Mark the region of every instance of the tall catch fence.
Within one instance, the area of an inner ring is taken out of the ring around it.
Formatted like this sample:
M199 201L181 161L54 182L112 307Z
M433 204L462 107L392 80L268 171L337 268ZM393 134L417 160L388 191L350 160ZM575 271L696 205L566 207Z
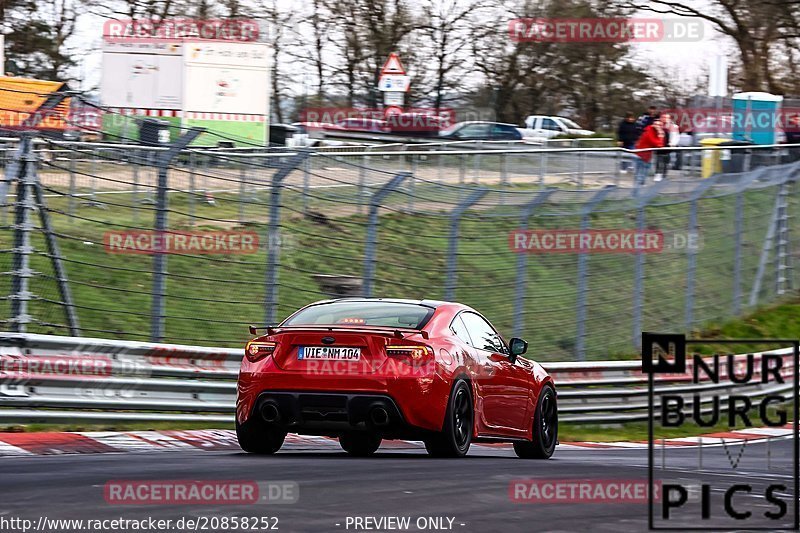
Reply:
M504 335L522 336L530 342L530 354L540 360L603 358L635 350L642 330L688 331L732 317L788 293L799 285L794 260L800 166L778 150L750 170L704 178L677 170L665 180L635 187L631 176L618 172L621 150L505 149L396 154L312 151L210 150L192 146L190 136L164 147L23 139L6 145L0 258L1 330L215 346L241 346L248 336L247 324L278 322L302 305L337 294L461 301L483 312ZM634 253L564 252L520 253L512 249L514 231L590 230L655 232L663 237L660 250ZM581 153L584 181L564 164L566 180L541 167L569 154Z

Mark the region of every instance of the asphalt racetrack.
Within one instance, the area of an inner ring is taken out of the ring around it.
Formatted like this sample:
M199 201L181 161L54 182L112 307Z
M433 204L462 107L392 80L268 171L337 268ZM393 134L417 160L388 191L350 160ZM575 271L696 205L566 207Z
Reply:
M520 479L553 480L647 480L647 449L562 449L550 461L518 460L507 447L474 446L465 459L431 459L420 448L382 449L372 458L352 458L333 447L288 447L274 456L256 456L234 451L215 451L11 457L0 459L3 482L0 497L0 518L68 518L101 519L150 517L177 520L182 517L263 516L277 517L278 531L320 532L337 531L391 531L399 529L379 529L374 521L355 527L355 517L410 517L410 530L450 530L463 532L598 531L643 531L647 529L647 505L639 503L590 502L522 503L511 500L510 483ZM655 477L697 483L712 484L711 519L701 525L732 529L730 518L724 517L721 488L736 482L752 484L754 494L770 483L780 482L792 488L792 440L786 439L740 446L703 448L702 469L698 469L698 451L694 446L666 450L663 458L665 469L661 470L662 451L655 453ZM111 480L188 480L256 479L260 481L293 480L299 485L299 500L294 504L250 505L111 505L104 497L104 486ZM737 507L750 509L763 525L763 512L773 507L762 496L736 496ZM691 529L702 524L696 515L671 525ZM418 518L446 517L452 520L422 522L424 529L416 527ZM789 504L785 522L791 525L793 507ZM735 470L731 462L740 458Z

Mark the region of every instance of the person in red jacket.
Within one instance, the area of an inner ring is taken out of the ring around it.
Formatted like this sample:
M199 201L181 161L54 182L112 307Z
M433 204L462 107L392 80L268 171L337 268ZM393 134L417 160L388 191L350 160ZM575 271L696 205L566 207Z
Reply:
M665 133L660 118L657 118L651 125L646 127L635 145L636 150L642 150L635 153L639 158L636 162L635 180L637 186L644 185L652 164L653 153L652 148L662 148L665 144Z

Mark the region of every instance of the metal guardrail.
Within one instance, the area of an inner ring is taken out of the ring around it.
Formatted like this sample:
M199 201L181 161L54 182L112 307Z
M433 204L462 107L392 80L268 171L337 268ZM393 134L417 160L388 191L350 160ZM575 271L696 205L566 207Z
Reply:
M234 349L30 334L0 333L0 423L154 421L230 423L235 408L236 380L242 349ZM545 368L552 374L558 388L560 421L576 423L616 423L647 420L647 376L642 374L640 361L582 362L544 363ZM690 374L658 375L655 389L656 395L673 394L684 397L686 412L692 408L694 395L713 390L723 404L731 392L732 384L706 381L699 384L689 382ZM753 399L791 391L793 356L790 348L763 353L782 355L785 383L754 383L736 387L736 393ZM759 377L761 353L754 355L754 376ZM720 373L726 372L726 362L721 360ZM712 398L699 398L704 407Z

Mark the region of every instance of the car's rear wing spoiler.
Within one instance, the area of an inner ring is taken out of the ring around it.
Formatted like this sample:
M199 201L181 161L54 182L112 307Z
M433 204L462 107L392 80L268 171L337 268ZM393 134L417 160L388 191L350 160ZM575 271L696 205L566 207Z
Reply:
M419 329L384 326L362 326L356 327L345 325L315 325L259 326L249 325L249 332L254 335L258 334L258 331L266 331L266 335L271 335L283 330L301 330L324 331L341 331L380 334L389 335L401 339L411 335L417 334L421 335L424 339L428 339L429 335L427 331Z

